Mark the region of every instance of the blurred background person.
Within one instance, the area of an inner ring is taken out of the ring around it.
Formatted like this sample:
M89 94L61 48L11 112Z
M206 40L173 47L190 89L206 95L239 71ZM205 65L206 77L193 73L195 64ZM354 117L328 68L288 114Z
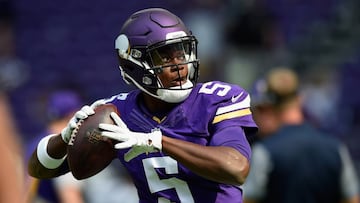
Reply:
M84 203L81 191L80 181L78 181L73 177L71 173L69 173L54 180L41 180L33 178L29 176L29 186L28 203L36 203L40 202L47 203ZM81 98L76 92L68 90L58 90L50 93L46 102L46 116L48 124L43 132L33 139L28 145L26 155L26 160L28 160L32 152L36 147L39 140L49 134L59 131L67 125L68 121L81 104Z
M131 178L124 166L118 162L114 161L107 167L103 170L97 174L87 179L83 180L82 188L85 202L88 203L118 203L122 202L131 203L138 203L139 199L137 191Z
M302 108L302 100L299 87L299 79L295 72L287 68L277 68L270 71L264 80L258 81L255 85L252 100L252 106L254 118L260 128L258 141L253 144L252 166L247 181L244 185L244 197L246 203L264 202L269 203L273 202L280 203L312 202L321 203L359 203L359 186L351 157L346 146L333 137L321 132L304 119Z

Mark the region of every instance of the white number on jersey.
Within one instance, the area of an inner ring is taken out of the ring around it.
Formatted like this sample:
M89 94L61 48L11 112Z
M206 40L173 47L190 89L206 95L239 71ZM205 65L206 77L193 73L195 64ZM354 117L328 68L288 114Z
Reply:
M212 86L213 82L208 82L203 84L199 91L199 93L210 94L214 94L217 90L217 95L220 96L224 96L229 92L231 88L230 86L225 84L221 84L217 83Z
M188 186L186 182L177 178L173 177L168 179L160 179L155 169L158 168L164 168L167 174L178 174L178 166L177 161L168 156L164 157L155 157L144 159L142 160L149 188L151 193L155 193L164 190L170 189L174 188L181 202L193 203L194 201L192 195ZM157 203L163 203L170 202L163 198L159 198Z

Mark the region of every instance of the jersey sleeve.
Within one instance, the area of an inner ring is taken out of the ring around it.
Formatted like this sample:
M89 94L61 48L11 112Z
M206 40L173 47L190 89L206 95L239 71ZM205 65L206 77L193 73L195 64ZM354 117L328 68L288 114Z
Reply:
M226 146L231 147L237 150L249 160L251 159L251 148L244 131L241 127L236 126L232 126L230 127L224 128L217 132L215 132L210 142L210 146Z
M226 84L229 87L225 93L218 93L212 97L212 102L214 103L214 107L213 117L211 120L211 125L215 132L222 129L222 128L230 126L239 126L243 128L247 134L248 131L257 131L257 126L253 120L252 113L250 107L250 100L251 102L250 94L245 90L239 86L225 83L214 83L225 86Z
M251 149L247 138L257 131L257 126L253 120L250 108L250 96L246 90L236 85L216 81L203 84L199 91L200 94L206 94L208 105L207 107L211 113L208 121L210 134L212 135L209 144L213 146L227 146L235 148L249 160L251 157Z

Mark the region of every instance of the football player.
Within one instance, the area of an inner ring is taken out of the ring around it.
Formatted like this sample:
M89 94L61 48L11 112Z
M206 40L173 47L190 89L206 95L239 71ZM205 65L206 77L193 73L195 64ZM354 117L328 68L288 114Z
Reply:
M66 147L72 131L80 119L85 119L94 113L94 107L108 102L116 105L121 116L114 113L110 114L115 124L100 124L99 127L103 130L102 135L120 141L114 147L118 150L117 157L129 172L138 190L140 202L230 202L235 203L242 202L242 186L248 174L251 152L247 138L257 130L250 109L250 96L245 90L237 85L216 81L197 83L199 75L199 61L197 57L197 40L185 26L181 19L170 12L160 8L152 8L139 11L130 16L123 26L115 42L115 48L119 61L121 73L125 81L136 86L139 89L94 102L92 106L85 106L75 114L66 127L57 135L50 135L39 142L38 148L33 154L29 167L29 173L36 178L49 178L61 175L69 171L66 161Z

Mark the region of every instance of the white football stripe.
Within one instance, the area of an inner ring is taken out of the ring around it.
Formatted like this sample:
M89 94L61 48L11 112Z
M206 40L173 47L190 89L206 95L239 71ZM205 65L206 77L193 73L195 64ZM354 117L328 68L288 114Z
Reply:
M242 109L245 108L249 108L250 106L250 97L248 94L247 97L245 99L240 102L233 104L232 104L228 106L218 108L217 113L216 111L216 115L219 115L236 110Z

